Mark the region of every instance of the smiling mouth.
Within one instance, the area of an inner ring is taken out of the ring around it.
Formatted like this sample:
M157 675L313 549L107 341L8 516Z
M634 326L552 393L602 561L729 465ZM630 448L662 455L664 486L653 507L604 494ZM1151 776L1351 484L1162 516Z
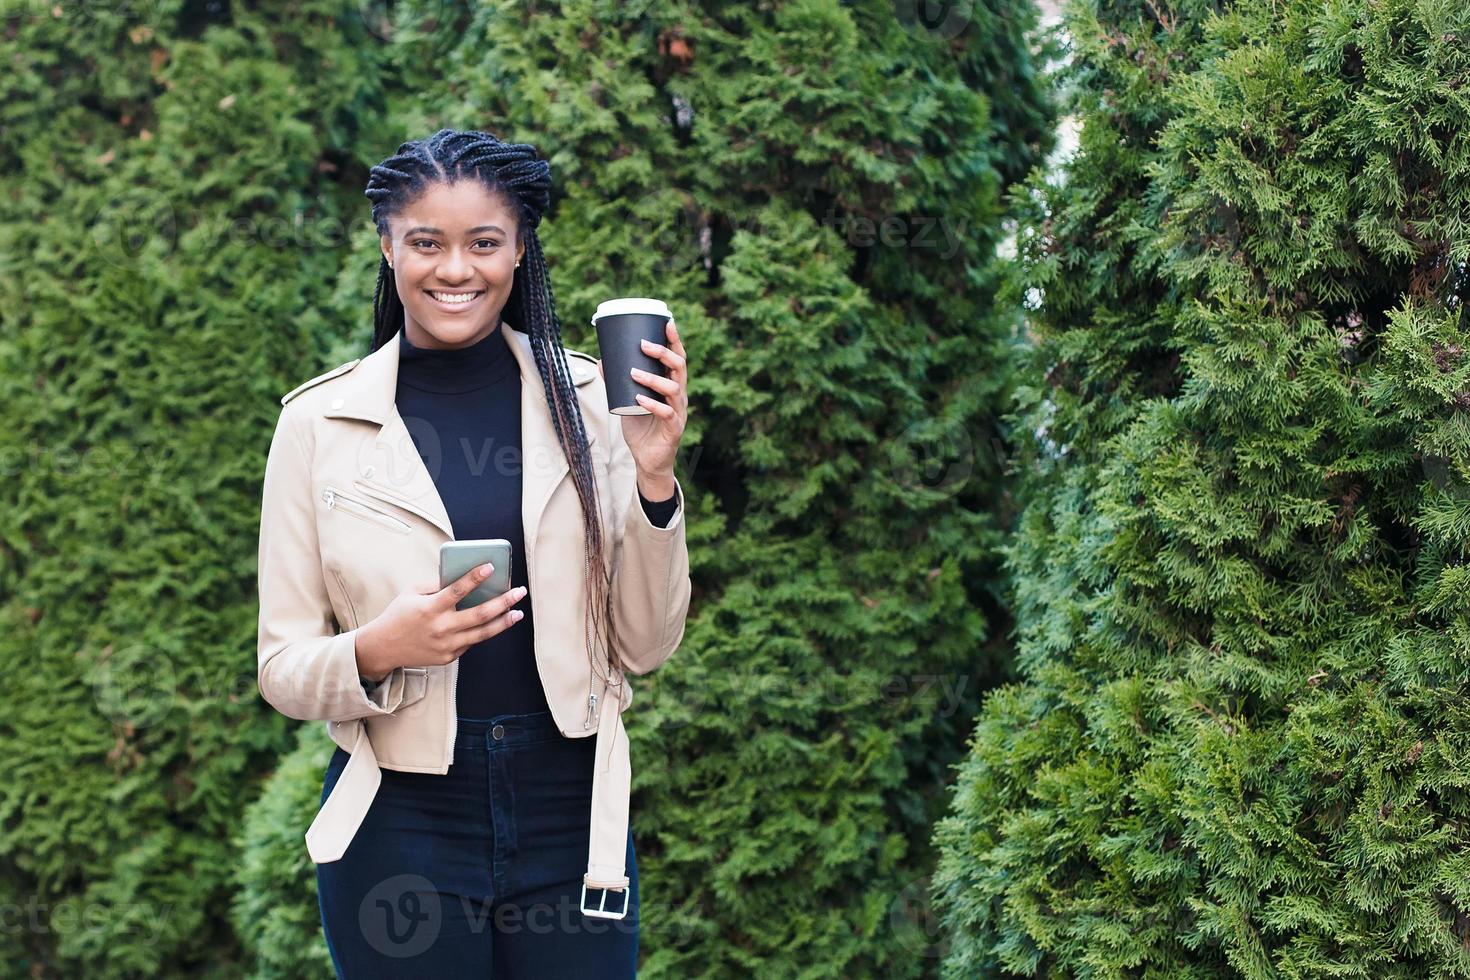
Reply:
M430 290L425 290L426 294L430 296L439 306L450 309L456 309L471 306L486 292L482 290L467 292L450 292Z

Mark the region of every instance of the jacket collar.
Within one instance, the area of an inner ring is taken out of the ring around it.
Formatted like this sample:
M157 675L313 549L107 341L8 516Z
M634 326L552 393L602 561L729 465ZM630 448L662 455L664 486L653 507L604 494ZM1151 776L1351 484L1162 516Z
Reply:
M376 350L361 359L355 368L336 380L330 406L321 413L327 418L354 419L380 426L374 449L391 454L380 478L375 467L367 467L355 477L358 488L411 511L435 524L451 540L454 536L450 519L429 473L395 404L401 329ZM569 463L560 448L528 335L502 321L497 331L505 340L517 361L521 378L523 519L527 551L533 550L541 513L555 486L569 473ZM599 375L597 366L583 357L568 356L567 363L578 397L585 397L584 387ZM585 426L590 447L598 441L595 426Z

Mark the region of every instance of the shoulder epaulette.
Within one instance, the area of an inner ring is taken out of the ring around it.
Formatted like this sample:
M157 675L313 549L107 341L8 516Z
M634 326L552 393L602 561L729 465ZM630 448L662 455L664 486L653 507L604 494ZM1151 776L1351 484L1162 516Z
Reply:
M361 358L356 358L306 381L282 396L281 402L283 406L299 394L311 387L351 370L360 362Z
M579 386L592 380L598 376L598 359L589 354L563 347L563 349L568 356L578 360L569 360L568 365L571 371L574 384ZM587 366L583 367L584 362Z

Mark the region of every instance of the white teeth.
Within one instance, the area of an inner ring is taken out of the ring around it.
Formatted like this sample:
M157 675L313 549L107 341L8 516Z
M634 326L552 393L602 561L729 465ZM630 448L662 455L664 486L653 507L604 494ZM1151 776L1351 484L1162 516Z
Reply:
M479 296L479 292L464 294L449 294L434 292L429 294L441 302L458 305L471 302Z

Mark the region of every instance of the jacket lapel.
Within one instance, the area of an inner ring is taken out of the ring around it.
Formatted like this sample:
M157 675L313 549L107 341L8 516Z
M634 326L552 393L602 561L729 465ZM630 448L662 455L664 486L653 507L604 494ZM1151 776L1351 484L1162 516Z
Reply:
M379 432L359 450L354 481L357 490L420 515L442 531L448 540L454 540L453 526L439 494L395 402L401 329L339 381L337 396L323 414L329 418L353 419L379 425ZM558 444L528 335L502 321L497 331L506 341L519 365L521 379L522 447L522 515L528 555L534 553L537 532L546 504L558 484L570 473L568 460ZM597 376L597 367L579 358L567 358L574 383L579 389ZM597 441L596 430L586 425L589 446Z

